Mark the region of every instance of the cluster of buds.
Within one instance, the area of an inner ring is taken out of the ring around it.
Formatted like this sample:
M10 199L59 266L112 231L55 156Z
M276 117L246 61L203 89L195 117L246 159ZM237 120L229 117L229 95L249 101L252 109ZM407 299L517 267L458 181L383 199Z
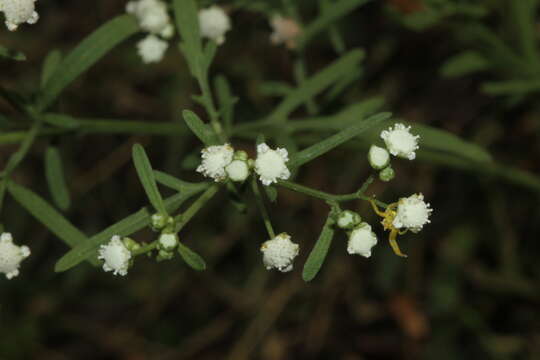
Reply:
M237 182L242 182L246 180L252 171L256 173L263 184L267 186L277 182L279 179L285 180L290 177L290 172L286 164L289 161L287 149L281 148L272 149L267 144L262 143L257 146L257 156L255 160L248 158L246 151L235 151L231 145L227 143L222 145L216 145L205 148L201 151L201 162L196 171L218 182L229 180Z
M214 41L219 45L223 44L225 40L225 35L231 28L231 22L229 17L225 11L219 6L214 5L205 9L201 9L198 15L200 31L201 36Z
M9 31L13 31L17 30L19 25L25 23L31 24L35 24L39 19L39 15L35 9L35 2L38 0L0 0L0 12L3 12L5 17L5 24Z
M135 0L127 3L126 8L126 12L135 16L141 29L149 34L146 37L137 43L137 49L141 58L144 63L152 63L161 61L169 45L167 41L174 35L174 28L169 14L167 8L167 4L160 0Z

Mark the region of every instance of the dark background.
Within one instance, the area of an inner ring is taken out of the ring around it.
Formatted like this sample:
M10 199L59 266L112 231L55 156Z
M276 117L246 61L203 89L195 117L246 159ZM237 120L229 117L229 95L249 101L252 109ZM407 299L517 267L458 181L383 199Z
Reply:
M398 176L389 184L377 182L368 191L386 202L422 191L434 208L432 223L419 234L400 237L401 249L410 255L406 260L394 256L375 217L364 202L347 204L373 225L380 239L371 259L347 255L345 234L339 234L317 279L307 284L301 280L301 268L327 214L326 204L282 189L270 210L276 230L289 232L302 248L292 273L266 272L258 248L267 236L253 203L245 215L238 214L221 193L180 233L181 239L207 259L208 271L195 273L179 259L158 263L141 256L126 277L117 277L84 264L60 275L53 272L54 264L68 249L9 197L1 215L5 228L14 234L17 243L30 245L33 255L22 264L20 276L11 281L0 279L0 359L33 359L269 359L527 359L540 359L539 224L539 186L519 186L479 171L464 172L433 163L393 161ZM344 93L340 102L322 112L331 114L342 106L377 94L386 97L386 109L409 121L430 124L488 148L497 163L539 174L540 126L538 95L531 93L518 102L480 92L481 82L502 76L501 70L454 79L442 78L439 68L450 56L467 48L459 29L460 21L480 21L497 30L502 16L486 6L487 17L473 20L463 15L446 16L418 31L404 25L403 17L423 9L422 1L373 1L338 22L348 48L361 47L367 51L364 76ZM40 138L12 178L50 199L44 177L43 152L50 143L61 149L73 203L67 218L91 235L146 205L146 199L131 163L131 144L143 143L155 167L188 180L201 180L187 167L201 147L194 136L176 137L73 134ZM74 116L152 121L180 121L180 111L189 107L205 114L189 97L199 92L177 47L172 44L161 64L143 66L135 51L136 38L120 45L64 92L54 110ZM0 30L0 44L25 52L27 62L1 62L0 82L6 88L28 93L36 91L43 58L54 47L65 53L101 24L124 11L124 1L37 1L41 18L35 26L23 25L16 33ZM293 81L294 53L268 42L271 30L264 15L243 9L232 11L233 29L219 51L211 72L226 74L240 100L236 114L238 123L255 120L272 110L277 98L264 96L259 89L263 80ZM369 173L364 153L341 147L301 169L298 182L333 193L353 192ZM338 57L323 35L309 46L306 56L308 69L311 74ZM4 166L15 145L1 145L0 167ZM308 20L317 12L308 2L302 2L301 14ZM140 241L152 241L154 234L144 230L133 237ZM8 104L0 100L0 110L4 115L17 116ZM239 140L234 146L249 150L253 144Z

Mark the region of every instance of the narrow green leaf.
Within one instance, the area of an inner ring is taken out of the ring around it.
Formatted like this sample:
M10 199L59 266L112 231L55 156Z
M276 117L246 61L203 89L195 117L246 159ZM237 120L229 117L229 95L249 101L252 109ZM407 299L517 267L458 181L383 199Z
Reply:
M47 148L45 156L45 167L46 177L50 193L55 203L63 210L69 209L70 203L70 195L65 180L62 160L59 152L57 148L51 146Z
M75 129L81 127L81 122L77 119L73 117L63 114L51 113L43 114L43 118L46 123L55 127L67 129Z
M281 121L285 121L289 114L298 107L324 90L334 83L347 76L357 67L364 56L364 51L357 49L349 52L304 82L290 93L267 118L277 122Z
M49 78L45 85L40 98L38 106L39 110L44 110L57 98L59 94L81 74L87 70L113 48L120 43L132 35L139 31L139 27L134 17L127 15L121 15L107 22L96 30L86 38L72 51L67 55Z
M302 276L303 280L307 282L312 280L316 276L320 269L326 257L330 247L334 235L334 231L333 227L334 221L331 215L329 215L324 225L320 235L311 252L308 257L304 266Z
M182 193L186 191L195 190L201 191L209 187L211 184L207 182L195 183L187 182L177 178L169 174L156 170L154 171L155 180L159 183L172 189Z
M167 214L167 212L162 198L157 186L152 167L144 149L140 144L133 144L132 153L133 160L137 173L149 200L157 212L163 214Z
M217 144L217 142L214 133L208 125L203 123L201 119L193 112L189 110L184 110L182 113L185 121L188 126L191 130L201 141L205 146L209 146Z
M299 152L289 161L289 166L294 168L302 165L320 156L351 139L361 134L381 122L391 117L391 113L379 113L368 118L364 121L354 124L334 135Z
M192 268L197 271L202 271L206 269L206 264L203 258L195 252L183 244L179 242L178 247L179 253L184 261Z
M99 246L109 241L113 235L128 236L150 225L153 212L147 206L111 226L90 238L86 243L79 245L67 253L55 264L55 272L62 272L68 270L88 258L95 258L97 255L97 250ZM164 203L168 213L174 212L189 198L202 190L191 190L180 194L176 194L166 199Z
M222 116L223 120L224 127L227 134L231 134L234 117L234 107L238 100L238 98L233 96L230 86L226 78L222 75L218 75L215 79L215 87L217 98L220 108L220 112Z
M482 91L490 95L522 95L540 91L540 81L534 78L524 80L518 80L491 82L487 82L482 85Z
M260 84L258 88L262 96L267 96L284 97L289 95L294 89L290 84L285 82L279 81L267 81Z
M466 75L477 72L486 70L490 68L490 64L487 59L477 52L473 51L467 51L456 55L447 60L442 66L440 71L443 76L448 77L457 77Z
M8 190L12 197L33 216L59 238L71 247L84 246L90 242L87 237L41 197L30 190L20 185L10 182L8 185ZM97 265L97 259L90 259L90 263ZM86 260L81 258L81 261Z
M5 47L0 45L0 58L6 58L11 60L20 61L24 61L27 59L26 58L25 54L19 51L13 50L6 48Z
M173 8L175 16L176 24L177 29L188 49L202 54L202 43L200 35L197 4L194 0L173 0Z
M60 63L62 59L60 50L51 50L47 55L43 63L41 77L41 88L43 89L45 85L49 80L54 72L57 70Z

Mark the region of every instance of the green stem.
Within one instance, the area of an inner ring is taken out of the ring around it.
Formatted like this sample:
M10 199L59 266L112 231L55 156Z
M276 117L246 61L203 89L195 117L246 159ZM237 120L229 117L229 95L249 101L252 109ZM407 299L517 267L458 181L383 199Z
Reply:
M216 109L209 84L207 72L205 74L197 76L197 80L202 93L202 102L205 109L209 115L210 119L210 123L215 133L223 143L227 141L221 125L219 121L219 114Z
M135 256L141 255L153 250L158 246L158 241L156 240L152 242L140 247L140 248L132 252L132 255Z
M266 208L261 194L257 182L256 177L252 177L252 189L255 196L256 202L262 216L267 232L271 239L275 238L275 233L272 226L267 209Z
M3 173L3 177L0 186L0 212L3 207L3 203L5 198L6 187L10 176L20 163L24 160L41 129L42 119L32 108L27 109L27 114L34 122L34 123L26 135L18 150L10 158Z
M324 200L328 202L339 202L350 201L359 199L363 200L368 201L372 200L372 198L364 195L362 189L366 190L365 189L371 182L369 177L363 185L361 189L356 192L348 194L338 195L332 194L318 190L289 181L284 181L282 180L278 182L278 185L293 191ZM387 204L378 200L373 199L378 206L385 208L388 206Z
M214 184L207 189L184 213L180 214L175 217L175 221L176 225L174 230L176 234L184 227L203 206L209 200L216 194L219 189L218 185Z

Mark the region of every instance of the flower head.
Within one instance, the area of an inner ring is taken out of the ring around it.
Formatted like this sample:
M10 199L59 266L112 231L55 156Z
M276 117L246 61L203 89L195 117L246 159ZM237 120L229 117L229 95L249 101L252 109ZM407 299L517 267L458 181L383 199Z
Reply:
M113 275L118 275L125 276L130 265L130 261L132 257L131 253L118 235L113 235L109 243L100 246L98 253L98 259L104 260L103 269L106 272L113 271Z
M18 246L13 243L13 239L11 233L2 233L0 236L0 273L4 273L7 279L11 279L14 277L18 276L19 272L20 263L26 258L30 255L30 249L26 246Z
M293 261L299 252L299 245L290 241L291 237L285 233L281 233L272 239L263 243L261 247L261 251L263 254L263 262L267 270L274 268L282 272L287 272L293 270Z
M396 229L405 228L415 233L420 231L424 225L430 222L429 218L432 212L429 204L425 202L422 194L414 194L407 198L401 198L398 203L395 217L393 220L392 224Z
M410 127L400 123L397 123L392 127L387 130L382 131L380 136L384 141L388 150L392 155L413 160L416 156L415 151L419 148L418 143L419 136L410 133Z
M213 178L216 182L225 180L227 176L225 168L233 161L234 149L227 143L223 145L216 145L205 148L201 151L201 156L202 160L201 165L199 165L196 171L207 177Z
M296 39L301 32L301 28L295 20L291 18L286 18L280 15L275 15L270 19L270 24L273 29L270 39L273 44L285 44L287 48L292 49L296 48Z
M39 14L35 10L35 4L36 0L0 0L0 11L4 12L5 18L5 23L9 31L13 31L17 30L18 26L24 23L33 24L37 22L39 18Z
M347 250L349 254L357 254L366 257L371 257L371 248L377 244L377 238L375 234L372 230L370 225L366 223L361 223L350 233L349 237Z
M163 233L158 237L159 247L162 251L163 250L170 252L171 251L177 246L179 241L178 236L177 234L173 233Z
M264 143L257 145L257 157L255 161L255 171L259 176L262 183L267 186L273 183L276 183L278 179L287 180L290 176L290 172L286 164L288 161L288 153L286 149L281 148L277 148L274 150L270 148Z
M379 170L385 168L388 164L390 159L390 155L386 149L373 145L372 145L368 153L368 160L371 166L375 169Z
M147 64L161 61L168 47L168 43L154 35L149 35L137 43L138 52L141 57L143 62Z
M231 29L231 25L229 16L225 12L221 7L215 5L199 11L199 21L201 36L208 38L215 41L220 46L225 40L225 33Z
M158 34L164 37L170 37L172 28L172 24L170 22L170 17L167 11L167 4L160 0L137 0L129 2L126 6L126 11L136 17L141 29L152 34Z
M247 161L241 160L233 160L225 169L228 176L232 181L239 182L245 181L249 175L249 167Z

